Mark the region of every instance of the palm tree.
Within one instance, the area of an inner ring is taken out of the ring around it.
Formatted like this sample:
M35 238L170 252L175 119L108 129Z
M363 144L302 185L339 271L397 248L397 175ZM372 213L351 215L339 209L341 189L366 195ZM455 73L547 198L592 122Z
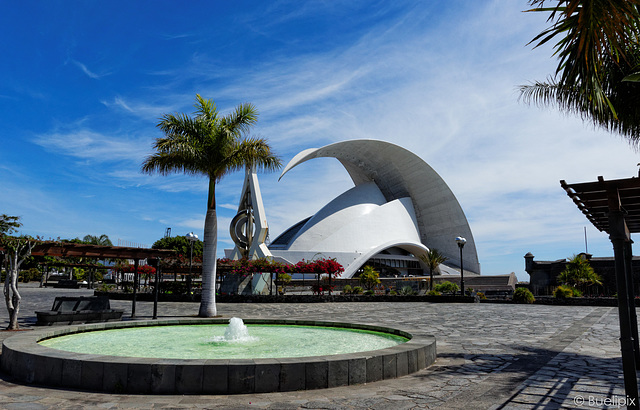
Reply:
M435 248L430 248L428 252L419 256L420 259L426 264L429 269L430 282L429 283L429 290L433 290L433 273L436 268L441 264L445 262L448 258L442 254Z
M103 234L98 237L98 236L91 235L87 235L83 237L82 242L88 244L106 246L113 246L113 245L107 234Z
M566 285L586 290L586 286L594 285L602 285L602 281L599 275L598 276L590 265L588 260L582 255L573 255L567 263L564 270L558 276L558 281Z
M215 300L217 234L217 220L215 190L216 184L228 173L246 168L257 168L265 170L275 170L281 166L281 160L273 152L265 139L245 136L257 121L258 114L254 105L248 103L238 105L233 112L225 116L220 115L213 101L203 99L200 95L196 95L196 110L194 118L184 114L164 114L157 126L164 132L165 138L157 138L154 144L156 152L148 157L142 165L142 172L150 174L157 173L163 175L178 172L209 177L209 186L204 231L203 269L202 280L202 298L199 313L200 317L212 317L217 315Z
M379 272L371 266L367 265L363 267L363 271L360 275L360 283L368 290L372 290L376 285L381 283L379 276Z
M529 0L529 4L535 7L529 11L550 12L548 20L553 24L533 39L531 43L537 42L536 48L555 38L559 39L554 47L559 63L554 76L547 81L519 87L525 102L546 106L556 103L561 111L578 114L584 119L589 119L597 126L619 133L633 143L638 144L640 137L640 84L635 82L640 63L640 0L615 1L611 0L558 0L554 7L545 7L546 0Z

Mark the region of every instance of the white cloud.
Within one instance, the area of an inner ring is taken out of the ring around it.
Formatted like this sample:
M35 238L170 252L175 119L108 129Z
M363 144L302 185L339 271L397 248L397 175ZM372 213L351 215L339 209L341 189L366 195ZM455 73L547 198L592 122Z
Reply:
M107 74L97 74L88 69L86 65L76 60L72 60L73 63L82 70L82 72L92 79L98 79L102 77Z
M78 158L82 159L86 159L98 162L105 162L125 160L133 160L140 164L150 148L148 141L149 140L123 137L114 135L107 135L84 128L80 128L67 132L56 132L37 136L34 140L35 143L45 148Z
M238 204L222 203L224 204L218 204L217 206L220 208L228 209L233 211L237 211L238 207Z
M143 120L157 122L162 115L166 113L175 111L176 107L171 105L163 104L150 104L147 102L142 102L120 96L116 96L112 101L101 100L102 104L109 108L114 108L119 110L123 110Z

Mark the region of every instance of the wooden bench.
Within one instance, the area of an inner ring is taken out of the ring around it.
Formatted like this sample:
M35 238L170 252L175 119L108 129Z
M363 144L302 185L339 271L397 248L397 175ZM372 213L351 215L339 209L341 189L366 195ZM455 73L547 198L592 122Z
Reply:
M81 297L56 297L50 311L36 311L37 319L36 325L68 325L72 324L116 321L120 321L124 311L110 308L110 302L108 297L97 296Z

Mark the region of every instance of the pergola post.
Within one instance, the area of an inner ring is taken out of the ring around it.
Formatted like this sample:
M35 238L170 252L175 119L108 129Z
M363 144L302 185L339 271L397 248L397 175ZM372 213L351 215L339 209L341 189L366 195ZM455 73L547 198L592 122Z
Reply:
M640 369L640 352L635 301L635 290L633 282L632 245L630 233L640 233L640 178L632 178L607 181L600 175L597 181L573 184L567 184L564 180L560 181L562 187L580 210L598 230L608 233L614 250L616 286L617 291L622 365L628 408L638 409L638 386L636 369Z
M612 243L614 252L616 281L618 300L618 308L620 327L620 336L625 392L631 403L635 403L635 405L628 406L629 409L637 409L638 397L638 388L636 370L636 355L631 320L631 313L632 306L630 305L627 275L626 248L630 246L630 241L629 234L624 219L624 213L620 210L609 210L609 227L610 239Z
M627 283L628 298L629 304L630 322L634 343L634 347L636 370L640 370L640 345L639 343L637 315L635 305L635 291L632 264L632 243L634 242L631 240L625 242L625 268Z

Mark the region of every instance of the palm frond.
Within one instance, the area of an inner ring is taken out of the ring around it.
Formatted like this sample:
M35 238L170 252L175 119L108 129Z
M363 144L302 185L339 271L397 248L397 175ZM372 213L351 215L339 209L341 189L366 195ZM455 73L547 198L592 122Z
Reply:
M593 105L586 103L579 89L575 88L560 88L558 84L551 81L547 83L537 82L531 85L520 86L521 99L528 104L534 104L538 106L557 106L559 110L566 113L579 115L581 119L590 122L595 126L602 128L608 131L617 133L627 138L632 145L638 146L640 142L640 84L628 82L617 82L618 86L608 92L611 103L617 108L595 110Z
M269 145L264 138L247 138L237 142L232 152L225 160L224 166L225 172L219 175L220 178L227 173L242 170L247 167L254 167L258 170L268 172L278 170L282 165L282 161L277 155L273 153Z
M198 94L196 96L196 104L194 105L196 108L196 114L197 118L203 119L207 122L212 123L216 123L218 120L218 111L215 103L211 100L207 100L203 98Z
M143 163L141 169L143 173L152 174L157 173L164 176L174 173L183 173L191 175L207 175L207 172L203 171L199 158L194 158L181 152L175 151L177 152L158 152L147 157Z
M261 170L268 171L278 169L282 164L280 158L274 154L266 140L262 138L244 138L257 121L258 112L254 104L239 104L231 114L220 117L214 103L197 95L195 105L197 109L195 118L184 114L164 114L157 126L164 133L164 137L156 139L154 145L155 153L146 158L142 166L142 172L165 174L177 172L208 175L213 181L218 181L231 172L255 166Z
M548 20L554 23L534 38L530 43L536 43L536 48L556 38L560 38L554 46L555 54L560 59L556 71L557 83L560 88L575 87L584 95L588 104L592 105L595 112L610 109L615 117L617 115L613 105L603 89L602 80L603 66L605 59L619 63L628 59L628 46L635 39L637 43L640 0L560 0L555 7L544 7L545 0L530 0L530 4L537 7L528 11L543 12L551 12Z
M239 104L235 109L234 112L222 118L220 122L221 127L229 133L234 135L236 138L240 137L250 131L251 127L257 123L258 117L258 112L256 107L250 103Z

